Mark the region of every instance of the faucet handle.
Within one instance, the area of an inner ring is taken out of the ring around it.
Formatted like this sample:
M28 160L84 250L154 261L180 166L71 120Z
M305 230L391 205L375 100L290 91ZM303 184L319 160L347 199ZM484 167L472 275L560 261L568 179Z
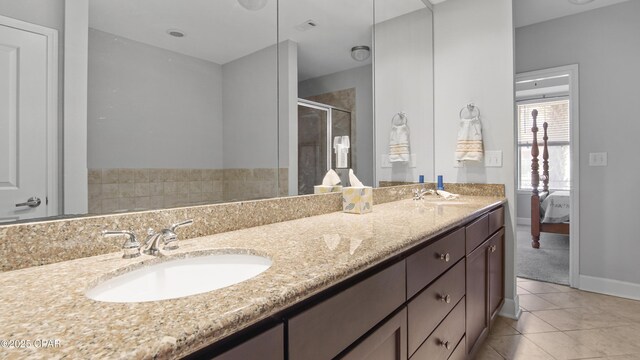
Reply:
M173 250L178 249L178 237L176 233L176 230L182 227L187 226L193 224L193 219L189 219L178 223L172 224L169 228L162 231L164 240L164 245L163 250Z
M140 244L137 239L134 233L130 231L124 230L115 231L111 230L105 230L101 233L103 237L126 236L126 239L122 246L123 254L122 258L127 259L134 258L140 256Z
M193 219L189 219L178 223L172 224L169 229L170 230L173 232L175 232L178 228L186 226L189 226L193 224Z

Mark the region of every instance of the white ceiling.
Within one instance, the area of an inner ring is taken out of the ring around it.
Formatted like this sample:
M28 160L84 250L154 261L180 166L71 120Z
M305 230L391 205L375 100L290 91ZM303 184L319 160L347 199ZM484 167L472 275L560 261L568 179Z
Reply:
M628 0L596 0L590 3L582 5L576 5L571 3L567 0L514 0L514 25L516 28L546 21L587 11L627 1Z
M223 64L275 44L277 40L276 1L269 0L266 7L258 11L249 11L241 7L236 0L90 0L89 26L93 28L137 41L217 63ZM373 1L351 0L280 0L280 41L288 39L298 42L299 79L303 80L340 71L370 63L370 59L365 62L356 62L350 56L350 48L359 45L372 45ZM376 0L376 20L379 22L426 7L421 0ZM319 26L305 32L298 31L295 27L301 23L313 19ZM170 29L180 29L187 35L183 38L174 38L165 33Z

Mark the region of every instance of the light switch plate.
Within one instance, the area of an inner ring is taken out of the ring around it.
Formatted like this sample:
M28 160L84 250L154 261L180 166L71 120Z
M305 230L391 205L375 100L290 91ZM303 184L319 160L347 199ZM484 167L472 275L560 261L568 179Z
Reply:
M502 151L485 151L484 156L485 163L485 167L503 167Z
M608 159L607 158L607 152L602 152L598 153L590 153L589 156L589 166L607 166Z

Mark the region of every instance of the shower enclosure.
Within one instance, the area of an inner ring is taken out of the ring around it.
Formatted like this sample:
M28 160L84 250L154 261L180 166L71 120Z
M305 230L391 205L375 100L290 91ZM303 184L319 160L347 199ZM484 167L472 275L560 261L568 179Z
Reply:
M303 99L298 99L298 191L299 195L308 194L313 194L315 185L320 185L324 176L329 169L334 169L340 176L344 185L349 170L352 166L352 157L354 140L352 135L352 115L351 111L324 104ZM343 143L347 136L351 145L347 157L346 166L338 168L336 164L336 154L334 146L336 145L336 137L338 137L337 143Z

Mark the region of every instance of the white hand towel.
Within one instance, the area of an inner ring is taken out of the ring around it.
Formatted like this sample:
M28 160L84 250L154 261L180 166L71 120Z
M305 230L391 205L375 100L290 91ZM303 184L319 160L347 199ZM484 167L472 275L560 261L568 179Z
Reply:
M471 119L460 119L460 128L458 133L458 137L455 157L457 161L481 161L483 158L483 144L481 124L478 116Z
M392 120L392 126L389 143L389 162L410 162L410 148L409 144L410 138L410 132L407 123L407 119L405 113L398 113ZM399 119L398 124L394 121L397 117Z
M459 198L460 195L451 193L443 190L436 190L437 194L444 198L446 200L451 200Z

